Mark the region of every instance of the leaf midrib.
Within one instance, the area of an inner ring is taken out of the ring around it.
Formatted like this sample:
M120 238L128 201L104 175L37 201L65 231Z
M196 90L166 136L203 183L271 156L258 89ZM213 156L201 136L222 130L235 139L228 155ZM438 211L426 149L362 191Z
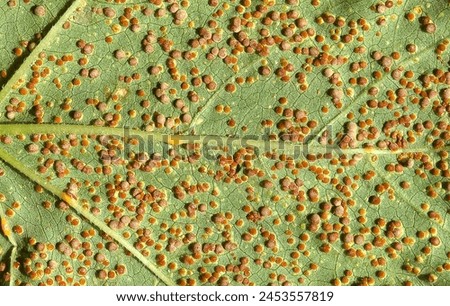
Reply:
M0 135L28 135L39 134L68 135L72 134L79 135L97 135L127 137L140 137L144 139L151 137L151 140L168 143L174 145L215 140L220 142L224 145L228 145L240 147L245 144L245 145L261 149L269 148L275 151L293 152L300 147L306 151L301 153L323 154L333 151L339 154L361 154L370 156L373 155L394 155L419 152L425 153L445 151L450 149L450 144L440 148L435 148L431 146L423 147L400 148L394 151L389 149L382 149L371 147L349 148L340 148L335 145L310 144L309 142L302 143L274 140L268 140L263 137L259 139L252 139L244 137L238 137L214 135L185 135L171 134L154 131L145 131L137 129L132 129L124 127L112 127L64 124L44 124L2 123L0 126Z

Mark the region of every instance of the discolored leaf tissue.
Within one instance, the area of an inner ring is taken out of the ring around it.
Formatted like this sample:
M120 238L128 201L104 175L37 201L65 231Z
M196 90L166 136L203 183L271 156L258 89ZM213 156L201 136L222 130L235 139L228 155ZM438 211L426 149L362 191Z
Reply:
M449 1L363 0L148 0L77 0L71 1L11 0L0 3L0 219L0 284L6 285L446 285L450 284L449 166L450 54Z

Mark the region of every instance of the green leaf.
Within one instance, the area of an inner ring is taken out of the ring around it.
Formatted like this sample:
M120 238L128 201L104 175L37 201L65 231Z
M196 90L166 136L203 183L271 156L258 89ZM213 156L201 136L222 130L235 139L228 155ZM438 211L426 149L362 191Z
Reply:
M0 55L0 84L3 85L29 54L44 37L54 24L67 9L70 3L63 1L54 1L41 5L41 3L29 3L26 5L21 5L14 1L9 1L1 5L2 22L0 26L2 30L0 36L2 43L2 52Z
M296 1L151 1L147 2L86 0L16 3L1 4L3 43L0 106L0 211L2 235L0 239L0 283L8 285L445 285L450 282L449 173L448 165L450 93L448 3L443 1ZM17 57L24 45L37 43Z

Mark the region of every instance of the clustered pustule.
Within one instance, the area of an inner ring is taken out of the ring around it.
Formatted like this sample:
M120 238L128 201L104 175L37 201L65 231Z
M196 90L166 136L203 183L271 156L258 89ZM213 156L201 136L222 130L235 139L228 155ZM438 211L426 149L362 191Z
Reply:
M62 192L126 241L180 285L300 285L318 279L330 285L363 285L386 284L399 265L402 284L437 283L450 271L450 252L445 249L444 229L447 211L436 203L449 202L448 165L450 74L443 66L421 71L413 60L428 49L439 64L446 59L448 39L437 40L431 49L412 39L402 45L378 46L374 40L384 41L385 29L396 23L389 15L406 4L387 0L367 7L369 19L354 15L341 16L319 1L263 1L240 0L228 3L209 0L201 23L193 1L157 0L135 5L119 0L114 5L97 3L89 9L98 30L94 35L80 30L84 25L69 21L60 30L73 51L61 53L43 49L7 100L4 111L5 121L82 125L93 125L92 133L62 135L47 133L0 137L2 147L19 146L39 175L62 186ZM68 203L53 198L40 201L43 212L63 215L67 228L51 242L36 236L14 220L26 204L16 200L5 209L14 234L27 240L27 253L13 264L14 273L24 274L14 284L77 285L119 283L137 269L123 246L73 211ZM217 143L214 158L207 159L200 143L178 145L167 140L167 152L152 146L140 136L95 135L95 127L120 128L130 125L142 132L206 136L212 133L241 138L257 130L267 131L266 142L287 145L279 151L240 145L231 149ZM439 20L410 10L397 21L414 27L428 38L443 31ZM241 94L253 86L264 89L256 106L243 116L246 102ZM423 222L415 229L401 216L390 211L415 210ZM290 146L308 143L320 149L305 151L295 159L286 152ZM424 191L419 204L411 200L410 193L417 183ZM50 13L40 4L30 10L37 19ZM6 283L11 272L5 262L0 262L0 275ZM326 261L339 256L345 259L336 272ZM45 187L34 184L34 192L43 198ZM30 43L12 50L18 58ZM213 119L216 129L201 129ZM422 264L431 258L440 258L430 266ZM9 169L0 169L0 180ZM303 6L315 14L306 14ZM334 129L325 129L328 122Z

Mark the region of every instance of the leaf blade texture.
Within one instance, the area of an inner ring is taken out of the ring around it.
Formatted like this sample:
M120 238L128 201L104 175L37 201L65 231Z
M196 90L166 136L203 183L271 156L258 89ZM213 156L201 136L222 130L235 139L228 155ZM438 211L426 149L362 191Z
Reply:
M14 31L6 31L1 67L0 118L0 215L2 222L0 241L0 283L10 285L448 285L450 264L448 212L449 198L448 141L450 137L448 118L450 95L448 4L441 0L424 4L420 1L228 1L80 1L63 1L2 4L0 13L10 19L0 26L5 30L11 21L17 24Z

